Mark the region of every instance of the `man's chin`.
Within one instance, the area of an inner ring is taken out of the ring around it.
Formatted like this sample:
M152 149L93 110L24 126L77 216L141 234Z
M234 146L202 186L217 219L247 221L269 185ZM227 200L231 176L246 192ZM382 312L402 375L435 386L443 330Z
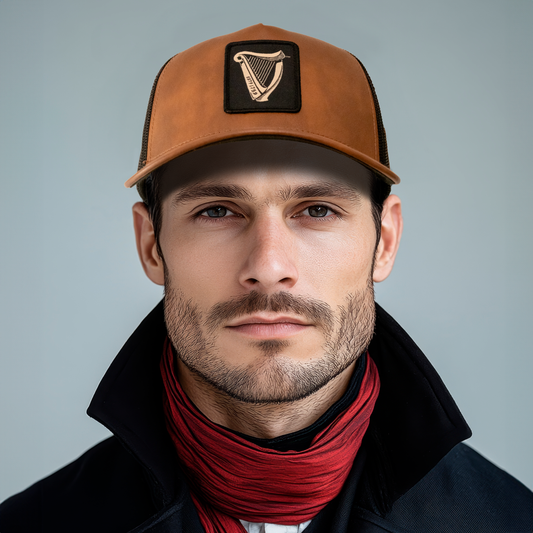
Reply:
M341 368L325 364L322 360L314 364L306 364L296 363L286 356L273 354L258 368L236 368L230 369L223 365L216 368L212 367L208 372L189 366L185 360L185 365L201 380L223 395L247 404L275 404L292 403L307 398L321 389L348 367L351 361Z

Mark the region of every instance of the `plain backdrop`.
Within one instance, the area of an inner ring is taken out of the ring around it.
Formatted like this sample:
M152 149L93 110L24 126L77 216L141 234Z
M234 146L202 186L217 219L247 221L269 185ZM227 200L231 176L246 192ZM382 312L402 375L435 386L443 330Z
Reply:
M70 462L109 433L84 414L101 376L132 331L161 297L163 291L145 278L135 252L130 207L138 198L135 190L126 190L122 183L136 171L146 107L153 79L164 62L176 53L206 39L261 22L323 39L358 56L368 69L377 90L388 138L392 168L403 180L394 190L404 201L405 232L392 277L377 287L377 299L408 331L440 373L474 432L470 445L533 489L533 417L532 413L533 327L532 177L533 3L529 0L271 0L267 2L180 0L0 0L0 170L1 174L0 491L0 500Z

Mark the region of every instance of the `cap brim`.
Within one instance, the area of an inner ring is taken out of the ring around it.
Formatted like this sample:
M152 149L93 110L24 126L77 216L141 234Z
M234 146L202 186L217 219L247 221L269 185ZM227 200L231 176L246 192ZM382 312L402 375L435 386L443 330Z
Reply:
M125 182L125 186L130 188L136 185L156 169L168 162L191 151L213 144L225 141L241 140L247 138L259 137L286 138L317 144L332 149L356 160L373 171L386 182L392 185L400 183L400 178L386 166L365 154L333 139L316 134L307 132L303 136L301 131L297 132L270 130L264 129L253 129L242 131L237 135L233 132L229 134L213 134L198 138L175 146L150 161L129 179Z

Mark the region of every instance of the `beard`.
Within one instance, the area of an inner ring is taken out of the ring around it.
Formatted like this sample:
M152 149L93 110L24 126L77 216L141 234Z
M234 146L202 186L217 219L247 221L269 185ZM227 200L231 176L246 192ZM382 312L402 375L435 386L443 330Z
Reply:
M326 302L285 292L268 295L253 291L239 298L215 304L205 316L191 299L186 299L182 291L174 287L165 272L165 321L169 337L178 357L197 379L212 386L218 391L242 402L259 404L295 402L316 392L349 367L368 347L373 336L375 323L374 291L371 278L365 288L357 292L347 294L344 305L339 305L335 313ZM261 355L253 364L240 366L230 365L224 358L216 344L218 327L230 319L259 312L291 313L304 317L323 332L324 342L321 348L322 355L309 361L301 362L282 354L294 341L276 339L250 342L251 349L259 350Z

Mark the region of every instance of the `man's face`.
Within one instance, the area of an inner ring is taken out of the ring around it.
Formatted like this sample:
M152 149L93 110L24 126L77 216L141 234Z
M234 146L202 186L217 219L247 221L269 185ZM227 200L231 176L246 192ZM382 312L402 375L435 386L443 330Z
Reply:
M165 272L165 317L169 335L181 361L194 376L235 398L248 402L285 402L297 400L315 392L353 363L370 342L374 327L372 268L376 237L371 211L369 171L353 160L329 150L298 142L277 140L253 140L216 145L193 152L168 164L162 177L162 222L160 240Z

